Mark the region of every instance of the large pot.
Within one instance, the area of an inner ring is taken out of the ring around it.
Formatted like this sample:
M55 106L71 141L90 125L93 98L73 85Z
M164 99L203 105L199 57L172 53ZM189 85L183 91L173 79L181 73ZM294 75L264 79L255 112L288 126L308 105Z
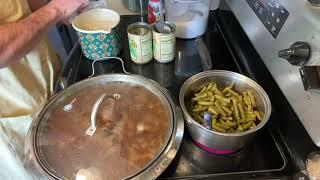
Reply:
M27 167L34 176L49 179L74 179L86 177L96 179L155 179L166 169L175 156L182 140L184 127L182 113L165 90L155 82L140 76L134 75L111 74L99 76L81 81L69 87L58 94L44 107L30 128L27 144L30 148L28 152L29 161Z
M189 132L192 138L198 146L210 152L221 154L226 154L233 153L239 150L249 143L253 139L256 132L264 126L267 122L270 116L271 112L271 104L267 94L257 83L247 77L240 74L228 71L220 70L214 70L210 71L206 71L195 75L188 79L183 85L180 91L179 98L180 105L184 115L186 125ZM242 92L249 89L252 91L256 99L257 109L263 111L265 115L260 123L256 127L244 132L236 133L222 133L215 131L207 129L195 121L191 116L187 110L186 104L194 94L201 87L213 81L218 84L218 86L223 88L229 86L234 82L234 89L239 92Z

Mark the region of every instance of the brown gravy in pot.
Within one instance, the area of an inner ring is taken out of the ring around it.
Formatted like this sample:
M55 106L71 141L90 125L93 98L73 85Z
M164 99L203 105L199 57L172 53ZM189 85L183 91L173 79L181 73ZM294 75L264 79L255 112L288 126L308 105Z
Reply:
M91 168L97 169L102 179L116 180L130 176L138 172L153 160L160 152L164 146L169 135L169 115L166 108L158 97L143 87L136 86L109 85L106 87L95 87L77 96L72 108L69 112L64 111L63 107L75 98L71 98L52 112L50 117L40 130L40 136L37 141L37 150L40 156L41 161L53 172L62 178L75 179L76 174L81 170ZM86 129L90 126L90 115L94 102L104 93L111 95L116 93L121 95L120 100L107 99L101 104L97 117L97 130L93 136L89 136L85 134Z

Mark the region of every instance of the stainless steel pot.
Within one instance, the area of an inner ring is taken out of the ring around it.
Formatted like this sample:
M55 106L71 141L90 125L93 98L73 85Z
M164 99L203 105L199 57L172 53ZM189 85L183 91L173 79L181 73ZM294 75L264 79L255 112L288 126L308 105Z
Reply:
M29 131L29 138L26 143L28 151L27 152L28 162L26 163L26 167L36 178L57 179L62 179L56 175L56 171L46 165L41 158L42 151L39 151L37 141L39 142L39 130L44 129L40 125L42 121L50 116L51 109L56 107L67 98L82 91L91 89L98 86L106 86L110 84L128 83L132 85L136 85L141 86L156 95L165 106L169 114L170 123L168 131L169 134L165 144L158 155L150 161L150 163L137 173L131 176L130 179L154 179L160 175L168 166L175 156L180 146L183 137L184 127L182 112L179 107L175 105L168 92L155 82L140 76L134 75L112 74L108 75L103 75L83 80L71 86L54 96L51 100L42 110L32 125ZM91 115L91 123L96 114L96 111L105 96L101 96L95 104L93 108L93 112ZM62 104L65 108L64 104Z
M228 71L220 70L214 70L210 71L206 71L195 75L188 79L183 85L180 91L179 98L180 105L184 114L185 122L191 136L196 143L205 149L209 149L218 150L224 152L234 152L242 148L252 140L256 132L264 126L267 122L270 116L271 112L271 104L267 94L265 92L257 83L250 79L240 74ZM207 129L198 123L193 119L189 113L186 108L186 104L194 93L199 90L199 88L213 81L216 82L219 87L225 87L230 86L233 82L235 90L241 92L248 89L252 90L252 91L256 98L257 104L257 108L265 113L265 115L263 119L258 126L247 131L239 133L230 133L232 134L222 133L218 132Z

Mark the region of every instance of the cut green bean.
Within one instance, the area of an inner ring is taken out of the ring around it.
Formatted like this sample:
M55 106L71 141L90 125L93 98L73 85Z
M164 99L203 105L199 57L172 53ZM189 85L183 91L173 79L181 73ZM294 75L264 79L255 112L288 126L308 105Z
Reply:
M261 121L262 119L259 112L258 111L254 111L254 115L258 118L257 119Z
M247 118L245 119L241 119L238 121L242 124L250 122L253 122L255 120L251 118Z
M223 96L219 95L214 95L216 99L220 100L227 103L230 103L230 99L228 98L224 98Z
M255 120L256 119L256 115L252 115L249 114L245 116L247 117L245 118L249 118Z
M204 98L208 96L207 93L200 93L202 94L195 95L196 100L197 99L202 98Z
M226 125L227 124L222 124L220 120L218 124L217 122L215 125L223 129L226 129L224 130L230 129L230 126Z
M232 128L228 129L227 133L236 133L237 131Z
M253 107L255 108L256 106L256 102L253 94L252 91L249 91L247 92Z
M242 125L243 129L245 130L249 129L252 125L252 121L251 121L247 123Z
M261 119L265 118L264 117L264 112L260 111L259 112Z
M231 121L234 119L231 117L221 117L221 119L228 121L228 120Z
M234 109L234 115L236 120L239 120L240 118L239 111L237 105L238 104L236 99L232 99L232 101Z
M214 97L214 95L212 91L208 91L207 94L209 97Z
M229 121L225 121L221 119L220 119L219 123L226 127L228 127L227 130L228 129L237 125L237 124L238 123ZM223 128L225 129L227 128Z
M232 115L232 112L228 107L221 105L222 108L229 116Z
M200 94L204 92L205 92L207 87L205 85L205 88L204 86L198 94Z
M192 110L193 112L197 112L206 111L208 108L208 106L201 106L203 107L199 107Z
M219 113L214 107L210 106L208 109L209 112L215 115L219 115Z
M221 100L216 100L218 101L220 105L227 106L229 106L229 104Z
M212 129L213 129L219 132L226 133L226 130L220 127L215 124L212 125Z
M210 106L215 104L215 102L204 102L200 101L197 103L201 104L199 105Z
M212 91L208 91L207 94L210 100L208 101L214 102L215 100L215 98Z
M232 88L228 87L225 87L227 88L224 88L223 93L225 94L229 93L230 94L228 91Z
M215 100L217 101L221 104L225 106L230 106L230 102L228 103L222 100L218 99ZM230 100L231 102L231 97ZM229 99L228 97L227 99Z
M244 96L243 99L244 103L248 106L251 105L251 101L250 101L249 97Z
M192 101L196 102L197 101L210 101L211 99L211 97L198 98L196 97L191 99L193 100Z
M217 123L217 119L215 118L213 118L211 124L212 122L212 125Z
M202 117L198 114L194 114L194 118L201 124L204 125L204 121Z
M255 115L253 111L246 111L245 114L248 115Z
M234 113L235 110L233 105L231 106L230 107L231 111Z
M219 124L224 126L227 127L229 128L223 128L225 129L229 129L230 127L224 120L220 119L219 122Z
M237 129L237 132L243 132L244 130L245 129L241 126L243 125L239 125Z
M219 103L217 102L215 102L215 106L219 112L219 114L220 112L222 116L224 117L228 116L227 115L221 107Z
M239 94L234 91L230 89L227 90L227 91L234 96L241 96Z
M221 95L222 97L223 93L221 91L217 90L216 90L213 92L217 95Z
M246 119L245 113L243 107L241 103L238 103L238 108L242 119Z
M213 88L213 83L211 83L207 86L206 90L207 92L211 91L212 86Z
M226 121L226 123L230 126L235 127L233 126L237 126L237 122L230 121Z

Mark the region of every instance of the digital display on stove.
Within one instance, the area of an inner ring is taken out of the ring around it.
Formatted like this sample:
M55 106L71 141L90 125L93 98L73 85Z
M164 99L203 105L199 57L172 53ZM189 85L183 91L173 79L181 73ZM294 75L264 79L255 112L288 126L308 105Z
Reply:
M276 0L246 0L246 1L254 12L270 33L274 39L277 37L280 31L283 26L289 15L289 13L287 9L280 3Z

